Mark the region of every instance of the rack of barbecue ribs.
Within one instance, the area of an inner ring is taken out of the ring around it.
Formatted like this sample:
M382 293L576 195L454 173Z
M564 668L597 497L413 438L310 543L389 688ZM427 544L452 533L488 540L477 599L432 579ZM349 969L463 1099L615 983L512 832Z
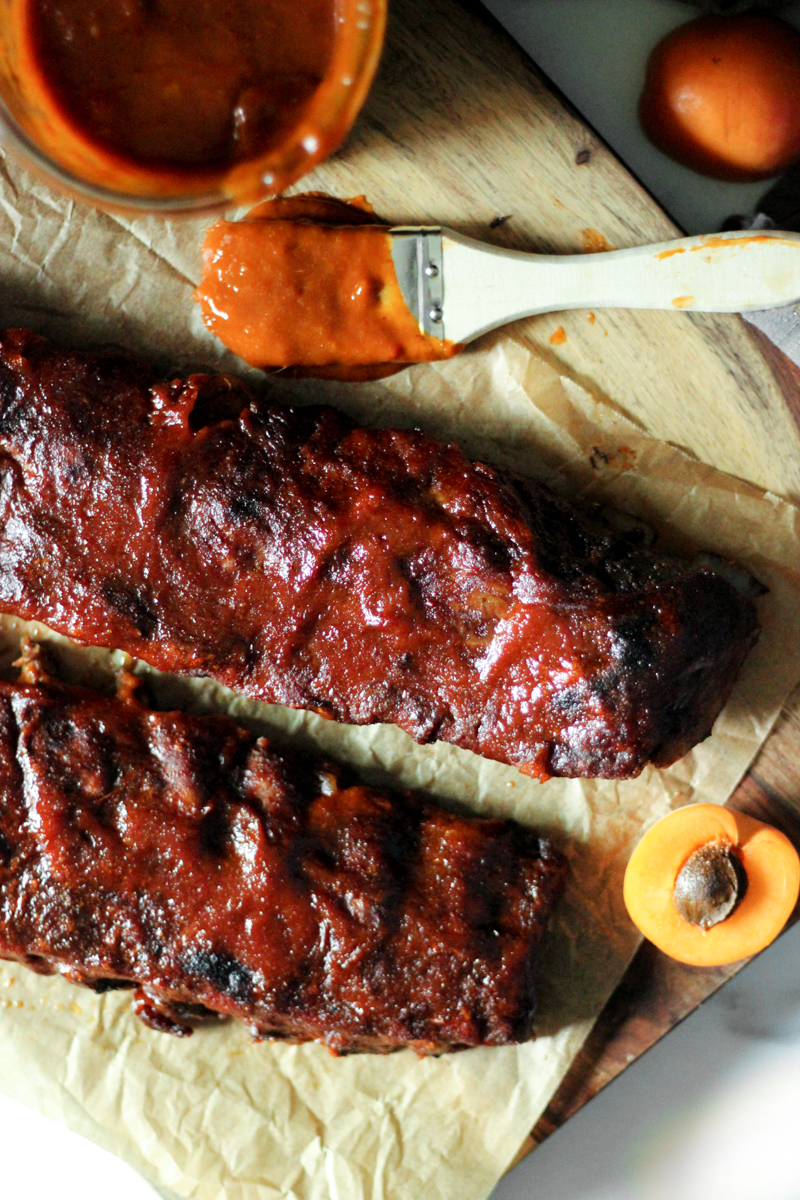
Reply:
M258 400L242 382L222 375L162 381L149 365L120 353L68 353L27 332L10 330L0 341L0 610L43 622L80 642L119 648L165 671L209 676L253 698L311 710L346 723L393 722L421 743L443 740L537 775L633 777L649 762L667 766L708 734L758 633L756 606L724 574L643 548L590 514L582 514L538 485L500 473L419 431L364 429L331 408L291 408Z
M240 1018L258 1038L322 1042L335 1052L387 1052L406 1045L423 1054L529 1039L535 1000L532 972L550 908L563 883L565 860L547 842L514 821L454 816L415 797L341 783L334 767L278 752L227 717L150 711L130 693L112 697L44 680L0 686L0 954L47 974L57 971L98 991L133 986L135 1012L155 1028L179 1034L190 1032L192 1019L215 1014Z

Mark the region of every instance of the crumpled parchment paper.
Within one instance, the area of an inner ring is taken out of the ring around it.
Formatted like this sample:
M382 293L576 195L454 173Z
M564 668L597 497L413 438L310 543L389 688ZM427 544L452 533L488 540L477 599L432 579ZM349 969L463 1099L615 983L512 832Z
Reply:
M411 1053L334 1059L322 1047L253 1044L238 1026L200 1029L186 1041L151 1032L132 1017L124 992L99 996L8 963L0 964L0 1089L126 1158L161 1189L198 1200L478 1200L488 1194L550 1099L639 942L622 905L621 879L630 851L644 828L678 804L725 801L769 732L783 701L800 679L800 511L653 439L504 333L444 364L422 365L369 386L270 380L280 398L303 403L327 399L369 423L416 425L460 442L471 454L544 480L563 493L618 507L645 519L660 531L661 543L691 554L700 548L737 559L771 589L760 603L763 632L711 737L673 767L624 782L552 780L541 785L508 768L447 745L420 747L393 726L346 727L300 712L248 702L205 680L153 679L160 702L202 711L223 708L255 728L349 762L373 782L393 782L478 811L517 818L555 836L572 863L569 886L554 918L541 963L539 1038L519 1047L481 1049L421 1062ZM166 367L207 364L241 368L203 329L190 294L199 274L203 221L163 222L94 214L54 195L15 167L0 162L0 319L4 325L25 324L72 346L116 342L155 358ZM37 625L34 636L53 642L64 675L87 682L107 677L121 656L76 648ZM1 631L6 662L13 657L23 623L5 617Z

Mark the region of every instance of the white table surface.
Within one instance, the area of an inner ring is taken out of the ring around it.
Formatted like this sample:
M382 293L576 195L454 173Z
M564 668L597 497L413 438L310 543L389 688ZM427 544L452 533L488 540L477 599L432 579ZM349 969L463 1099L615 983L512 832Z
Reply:
M800 927L794 928L627 1071L499 1184L491 1200L800 1200ZM647 53L658 37L693 13L677 0L488 0L488 6L688 233L715 230L729 213L751 211L768 185L732 185L703 180L666 159L650 146L637 127L635 110ZM0 1094L1 1197L15 1200L156 1200L156 1192L125 1164ZM785 13L800 29L800 5Z
M798 1200L800 1196L800 1154L798 1150L800 1115L800 926L793 928L645 1055L638 1060L501 1182L491 1200Z

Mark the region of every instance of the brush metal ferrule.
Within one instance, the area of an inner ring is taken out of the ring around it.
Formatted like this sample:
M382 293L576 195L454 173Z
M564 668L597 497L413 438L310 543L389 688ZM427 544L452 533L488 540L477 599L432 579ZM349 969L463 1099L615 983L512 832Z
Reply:
M444 292L442 238L441 227L398 227L391 230L392 255L398 282L407 306L418 322L421 331L425 334L444 339Z

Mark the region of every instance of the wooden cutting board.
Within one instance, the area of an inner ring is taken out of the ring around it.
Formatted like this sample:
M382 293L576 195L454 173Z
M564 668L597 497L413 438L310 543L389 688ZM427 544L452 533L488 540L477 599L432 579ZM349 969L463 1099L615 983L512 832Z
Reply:
M344 197L365 192L379 212L393 223L441 223L499 245L551 253L588 252L665 240L681 232L481 6L448 1L393 0L385 56L367 106L344 150L303 183ZM579 311L520 322L516 330L546 358L615 405L657 437L678 444L710 464L800 501L800 372L760 334L737 316L615 311L596 315ZM681 967L646 945L638 954L578 1059L523 1149L530 1150L744 965L705 970ZM774 732L730 803L779 826L800 846L800 689L787 704Z

